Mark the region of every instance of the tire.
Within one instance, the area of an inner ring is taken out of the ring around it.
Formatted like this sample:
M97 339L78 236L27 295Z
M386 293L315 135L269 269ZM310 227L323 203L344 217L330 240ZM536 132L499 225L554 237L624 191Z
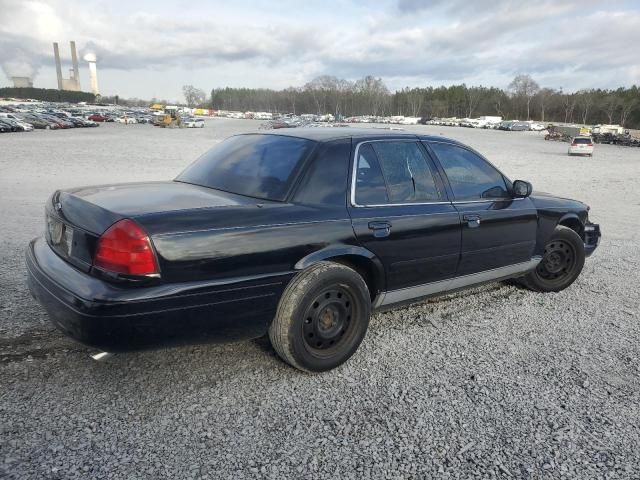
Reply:
M368 327L371 308L371 302L368 288L362 277L353 269L337 263L322 261L313 265L299 274L289 283L282 296L274 319L269 328L269 337L272 345L279 356L293 367L309 372L320 372L332 369L347 361L355 352L364 338Z
M584 243L579 235L572 229L558 225L545 246L545 252L542 260L536 268L520 279L520 283L531 290L539 292L558 292L568 287L578 278L584 265L585 259Z

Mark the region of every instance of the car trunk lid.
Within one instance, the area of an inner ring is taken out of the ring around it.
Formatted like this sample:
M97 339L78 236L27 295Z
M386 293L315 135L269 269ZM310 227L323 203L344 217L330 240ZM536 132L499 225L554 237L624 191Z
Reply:
M180 182L170 181L166 182L148 182L84 187L56 191L48 201L46 207L46 239L50 246L63 258L82 270L88 272L91 268L96 247L99 237L114 223L125 218L139 218L148 215L174 211L221 207L242 206L256 203L255 199Z

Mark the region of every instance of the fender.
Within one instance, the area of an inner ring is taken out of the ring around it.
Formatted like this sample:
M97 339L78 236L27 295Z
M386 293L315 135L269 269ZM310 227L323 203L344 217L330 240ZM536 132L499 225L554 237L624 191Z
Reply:
M544 251L544 247L556 227L563 223L571 226L579 224L578 233L583 238L584 227L584 223L581 219L579 214L573 211L567 212L562 212L555 210L540 208L538 211L538 230L534 255L542 255Z
M569 212L565 214L557 221L557 225L563 224L564 223L568 221L575 222L579 223L581 226L581 231L584 227L584 223L580 217L579 216L579 215L573 212Z
M338 244L328 246L312 253L304 257L297 262L294 267L295 270L302 270L317 262L339 257L349 257L357 259L365 260L366 264L371 267L373 278L369 279L374 282L375 290L381 292L385 290L386 286L386 277L384 267L379 258L372 252L360 246L352 245Z
M314 252L304 257L297 262L294 267L295 270L302 270L317 262L335 257L350 255L360 256L379 264L382 269L382 264L372 252L362 247L354 245L343 245L330 245Z

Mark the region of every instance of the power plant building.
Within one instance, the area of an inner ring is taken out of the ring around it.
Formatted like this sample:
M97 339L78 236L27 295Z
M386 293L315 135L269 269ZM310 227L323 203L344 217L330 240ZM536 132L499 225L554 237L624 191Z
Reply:
M31 78L30 77L22 76L12 76L11 79L15 88L32 88L33 86L33 82Z

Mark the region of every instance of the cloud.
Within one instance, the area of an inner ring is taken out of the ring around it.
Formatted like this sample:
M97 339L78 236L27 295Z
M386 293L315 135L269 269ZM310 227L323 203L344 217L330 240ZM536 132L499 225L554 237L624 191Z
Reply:
M175 4L154 3L153 12L142 11L137 2L76 0L44 2L37 0L0 0L0 62L6 72L49 70L53 65L52 41L60 41L62 60L69 62L68 40L77 41L81 59L87 52L97 55L99 70L109 73L109 79L136 79L120 83L140 97L152 85L165 85L160 78L133 72L166 72L166 76L207 88L227 85L276 87L303 83L323 73L353 80L368 74L382 77L391 86L461 83L506 86L517 72L531 73L543 85L548 78L551 87L582 88L589 82L595 87L614 87L635 82L640 61L632 46L640 44L640 8L629 3L602 4L594 0L566 1L541 0L536 3L517 3L501 0L468 2L461 0L400 0L371 7L358 0L326 0L321 6L286 2L277 11L254 1L250 6L243 1L215 6L204 3ZM156 95L166 94L154 89Z

